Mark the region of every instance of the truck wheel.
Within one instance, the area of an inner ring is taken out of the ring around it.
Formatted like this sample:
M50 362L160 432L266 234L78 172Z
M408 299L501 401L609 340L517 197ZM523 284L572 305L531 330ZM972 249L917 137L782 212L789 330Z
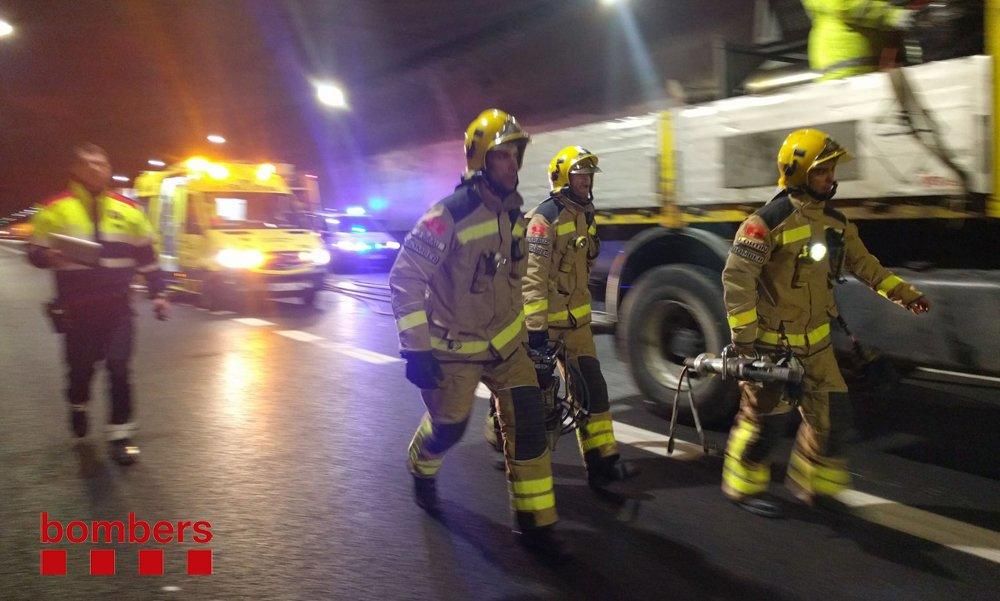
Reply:
M655 268L642 275L625 298L622 309L622 344L632 375L640 391L655 404L654 410L665 411L672 409L675 392L685 357L692 357L702 352L718 353L730 340L723 299L723 293L719 273L693 265L669 265ZM738 405L738 390L734 383L713 378L692 378L694 396L702 422L723 425L732 418ZM679 412L687 421L691 419L685 392L682 391Z

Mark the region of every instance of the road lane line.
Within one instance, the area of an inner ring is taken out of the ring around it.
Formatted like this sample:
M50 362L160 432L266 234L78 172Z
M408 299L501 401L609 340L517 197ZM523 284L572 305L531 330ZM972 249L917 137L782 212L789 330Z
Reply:
M632 426L616 420L613 425L615 438L618 442L635 446L652 453L671 458L687 458L702 454L702 448L698 445L675 438L675 448L673 454L668 454L667 449L668 436Z
M363 349L354 347L341 343L326 341L321 342L317 342L321 347L373 364L388 364L402 362L402 359Z
M257 327L270 326L276 325L274 323L264 320L256 318L234 318L233 321L240 323L244 325Z
M307 332L296 330L281 330L276 332L279 335L295 340L305 342L314 342L324 340L322 337Z
M1000 564L1000 533L856 490L848 490L836 495L836 499L852 509L851 514L872 523L914 536L960 552L973 555ZM667 456L667 435L649 431L616 421L614 425L615 438L618 442L635 446L656 454L672 458L686 458L702 454L701 446L677 439L674 453Z
M27 253L23 250L12 248L4 244L0 244L0 248L14 254L19 255L23 255Z
M852 508L852 514L873 523L909 534L961 552L971 554L1000 564L1000 533L909 506L901 504L855 490L848 490L836 495L837 500Z

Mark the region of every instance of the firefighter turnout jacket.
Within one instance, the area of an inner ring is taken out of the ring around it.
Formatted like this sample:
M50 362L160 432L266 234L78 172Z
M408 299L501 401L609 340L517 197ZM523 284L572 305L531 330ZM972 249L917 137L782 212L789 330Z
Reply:
M857 227L838 211L808 197L801 199L783 192L748 218L738 230L723 273L727 314L734 345L746 349L755 345L774 348L790 347L797 354L810 356L830 346L830 319L838 314L832 288L842 270L847 270L882 296L905 307L923 294L886 268L867 250L859 237Z
M529 331L545 331L548 327L565 328L582 326L591 323L591 298L588 286L590 269L599 252L600 244L594 220L593 205L584 206L557 192L527 214L528 267L524 285L526 324Z
M389 277L393 306L402 352L432 350L436 359L443 361L486 361L508 358L526 340L521 284L526 268L525 221L521 212L522 198L514 192L501 201L491 194L481 195L472 182L459 186L452 195L435 204L426 212L406 238Z
M110 299L127 299L134 274L137 270L145 276L150 297L154 297L163 292L164 286L154 248L152 227L139 205L129 198L110 192L104 192L96 198L77 182L71 182L67 190L43 202L33 220L34 230L29 242L28 259L37 267L52 267L47 261L45 251L54 245L49 234L59 234L98 242L101 246L98 265L94 267L74 263L56 268L55 277L58 299L69 305L98 306Z

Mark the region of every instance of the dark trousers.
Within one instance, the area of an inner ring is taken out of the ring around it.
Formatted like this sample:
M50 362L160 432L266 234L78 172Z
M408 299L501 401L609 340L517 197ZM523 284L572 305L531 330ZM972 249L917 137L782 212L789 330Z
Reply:
M130 305L115 304L100 307L80 309L71 314L72 323L65 335L65 359L69 367L67 397L71 404L86 404L90 398L90 389L96 363L104 361L109 374L111 405L109 424L124 424L129 422L132 414L131 388L129 378L129 365L132 349L132 313Z

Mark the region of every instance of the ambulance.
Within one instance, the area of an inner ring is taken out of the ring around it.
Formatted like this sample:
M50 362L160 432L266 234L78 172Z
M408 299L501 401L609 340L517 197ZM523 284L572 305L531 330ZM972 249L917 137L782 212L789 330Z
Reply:
M135 179L136 192L154 227L162 267L176 290L198 295L202 306L214 310L233 304L241 304L248 296L261 295L271 298L296 297L311 306L322 286L330 256L318 232L297 226L302 207L273 164L214 161L201 157L194 157L159 171L146 171Z

